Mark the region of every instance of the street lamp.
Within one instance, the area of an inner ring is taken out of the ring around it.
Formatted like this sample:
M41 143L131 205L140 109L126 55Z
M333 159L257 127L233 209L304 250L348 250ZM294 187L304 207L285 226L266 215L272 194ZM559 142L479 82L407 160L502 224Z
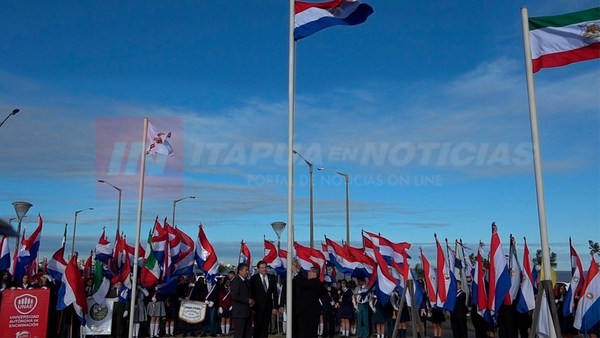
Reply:
M99 183L104 183L110 186L118 191L118 205L117 224L117 233L118 233L120 228L121 210L122 193L122 189L119 188L108 182L104 180L98 180Z
M349 246L350 244L350 231L349 210L349 174L336 171L324 167L320 167L317 169L321 171L326 170L331 171L345 178L346 194L346 242Z
M87 208L85 209L77 210L75 213L73 229L73 235L72 244L71 257L73 257L74 253L75 244L76 232L77 222L77 218L78 214L84 211L91 210L95 210L92 208Z
M13 111L8 115L6 117L0 124L0 127L2 127L2 125L6 122L9 117L17 114L20 110L21 109L13 109Z
M286 225L286 223L281 221L278 221L271 223L272 228L275 232L277 236L278 240L278 252L280 248L280 238L283 231Z
M23 201L16 201L12 203L12 204L15 210L18 222L17 232L18 234L16 241L16 246L14 247L18 248L21 234L21 226L23 218L24 218L29 210L33 205L31 203Z
M309 168L309 172L310 196L309 198L310 202L310 207L309 211L310 217L310 247L314 249L314 221L313 204L314 206L313 197L313 164L302 156L302 155L295 150L293 150L293 153L297 155L307 164Z
M194 199L197 197L195 196L191 195L173 201L173 209L172 220L171 220L173 224L171 225L176 226L175 222L176 210L176 204L181 201L189 198L190 199Z

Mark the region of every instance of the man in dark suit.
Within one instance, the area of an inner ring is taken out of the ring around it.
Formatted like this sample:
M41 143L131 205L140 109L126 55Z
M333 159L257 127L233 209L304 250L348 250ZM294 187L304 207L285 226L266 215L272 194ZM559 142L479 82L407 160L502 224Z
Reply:
M238 265L237 274L232 280L230 289L231 291L230 295L233 302L232 312L231 316L233 320L235 329L234 337L251 337L251 319L250 321L251 308L254 304L254 300L251 298L250 287L247 282L246 279L248 275L249 269L247 265L242 263Z
M254 311L254 327L253 338L267 338L269 326L271 320L271 316L277 314L278 305L277 300L277 284L275 276L267 274L267 266L266 262L262 260L258 262L257 267L258 273L254 274L250 279L250 286L252 298L255 302Z
M317 337L320 314L320 297L326 290L319 279L319 267L311 267L305 278L300 272L293 281L293 288L295 288L297 293L294 299L293 309L297 312L293 317L300 324L297 329L298 337Z
M468 337L467 324L467 318L468 308L466 305L466 294L462 289L462 285L461 281L457 281L457 294L455 307L451 313L451 326L453 333L453 337Z

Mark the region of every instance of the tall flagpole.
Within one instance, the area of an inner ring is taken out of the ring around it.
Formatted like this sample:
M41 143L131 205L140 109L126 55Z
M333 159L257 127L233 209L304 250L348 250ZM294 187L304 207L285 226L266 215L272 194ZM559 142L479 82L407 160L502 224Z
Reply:
M148 130L148 119L146 116L144 119L143 135L141 149L141 156L140 177L138 201L138 211L135 242L132 283L131 296L129 315L129 319L128 336L129 338L133 337L133 326L134 322L133 319L136 301L138 269L138 262L142 215L143 197L145 173L146 151L147 136Z
M288 196L287 219L287 259L288 265L286 271L286 312L287 316L286 329L286 338L292 338L292 301L292 269L291 269L293 257L294 231L293 208L294 178L293 154L294 124L295 77L295 46L294 35L295 13L295 0L289 0L289 62L288 69L289 73L288 84L288 155Z
M543 280L551 280L551 270L549 248L547 229L546 215L544 194L541 159L541 152L539 140L535 91L533 76L531 56L531 51L529 35L528 16L527 8L522 8L521 12L523 36L525 56L527 87L529 102L530 121L531 127L532 149L534 160L534 166L537 197L537 201L542 254L542 265L544 269Z
M539 139L535 90L533 75L531 48L529 32L528 11L524 6L521 10L522 27L525 57L527 87L532 144L532 150L534 162L534 167L537 197L537 202L542 255L542 265L544 273L542 277L542 285L544 286L540 292L543 295L545 288L548 293L548 297L553 300L553 293L548 291L552 290L551 273L551 267L546 215L543 181L541 158L541 151ZM551 313L553 318L555 334L561 331L557 321L557 314L555 310L554 302L552 300L551 305ZM535 332L537 323L534 321L532 327L532 334Z

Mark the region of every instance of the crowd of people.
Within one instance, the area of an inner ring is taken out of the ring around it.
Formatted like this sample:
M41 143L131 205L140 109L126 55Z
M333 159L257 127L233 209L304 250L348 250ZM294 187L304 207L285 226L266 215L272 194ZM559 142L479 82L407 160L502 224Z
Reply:
M114 301L111 336L116 337L127 337L129 320L133 320L133 337L211 336L260 337L285 333L287 319L285 315L286 301L285 279L268 272L267 264L260 260L250 276L250 267L242 263L235 270L212 281L206 280L203 274L180 276L175 290L163 295L158 288L146 288L139 282L137 287L135 312L130 315L130 296L123 281L116 281L105 297ZM364 338L373 336L378 338L391 337L397 322L397 337L407 337L407 325L411 320L410 303L404 302L400 310L401 296L395 291L387 302L379 301L374 287L368 287L366 278L356 278L333 280L327 274L321 282L319 268L314 267L305 272L301 271L298 262L294 261L291 266L293 274L292 285L293 304L292 319L292 337L316 337L331 338L335 336ZM494 326L481 317L474 306L469 306L471 300L458 280L456 304L453 311L446 311L431 304L425 292L415 312L420 336L442 337L442 324L449 319L453 337L469 337L468 324L469 316L477 338L500 337L527 337L531 328L531 313L519 314L512 305L503 305ZM52 314L56 306L57 288L49 275L43 274L33 276L25 275L19 283L12 282L12 277L8 271L1 271L0 298L4 290L17 289L48 288L51 294L49 310ZM203 322L197 324L191 324L179 319L179 308L183 300L197 301L206 305L206 311ZM557 283L555 295L562 337L572 337L579 333L572 328L573 317L564 317L561 310L566 292L565 284ZM69 312L48 321L48 337L66 336L69 327ZM93 291L93 276L86 280L86 295L91 298ZM419 280L420 285L425 289L423 281Z

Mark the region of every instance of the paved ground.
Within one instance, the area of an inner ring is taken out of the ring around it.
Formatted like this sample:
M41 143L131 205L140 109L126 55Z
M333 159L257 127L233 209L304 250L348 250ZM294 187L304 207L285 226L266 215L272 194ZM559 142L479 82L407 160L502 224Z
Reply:
M450 325L450 321L446 320L442 325L443 331L443 337L453 337L452 331ZM421 334L421 338L433 338L432 331L432 327L431 323L427 323L425 335ZM468 323L469 337L475 337L475 333L472 325L469 319ZM417 337L413 336L410 322L407 326L407 338ZM276 338L281 338L286 336L282 334L277 334L275 335L269 335L269 337ZM335 338L341 337L340 335L336 335ZM183 335L178 335L176 336L180 337ZM350 337L356 337L356 335Z

